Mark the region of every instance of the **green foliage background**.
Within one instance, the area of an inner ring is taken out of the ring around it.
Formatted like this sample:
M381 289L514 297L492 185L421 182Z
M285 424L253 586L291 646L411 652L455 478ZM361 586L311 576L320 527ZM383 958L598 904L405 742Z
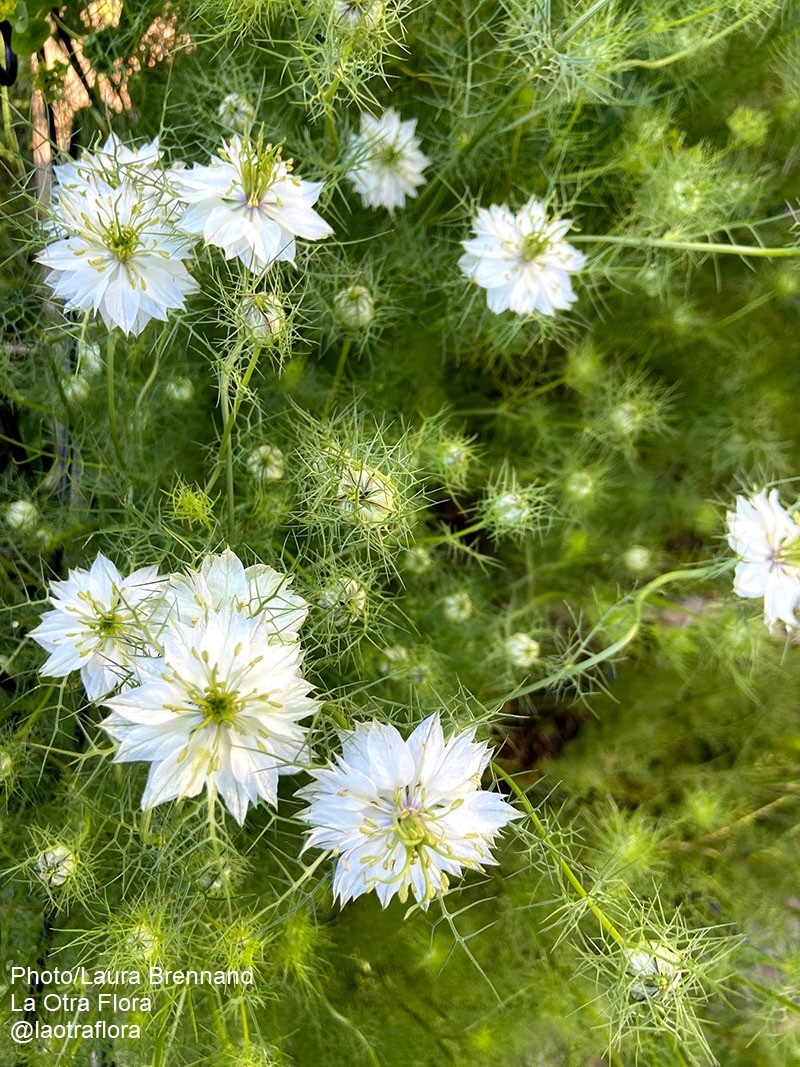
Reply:
M202 291L184 314L114 344L113 398L109 401L107 336L99 326L63 316L33 259L43 242L30 142L34 102L63 92L67 66L26 62L4 101L2 273L4 500L34 502L41 521L3 531L0 722L2 991L10 963L255 967L256 985L243 995L163 990L139 1044L0 1047L0 1064L415 1065L686 1064L715 1058L728 1067L780 1067L800 1061L796 998L800 912L796 883L799 655L795 642L767 632L756 604L732 597L723 519L736 493L776 483L790 508L800 497L797 202L800 33L796 5L768 0L725 2L386 2L374 27L345 33L340 6L327 0L187 0L183 5L124 0L118 24L91 30L81 4L65 4L53 24L80 46L99 77L126 75L131 107L117 114L102 103L98 80L74 123L85 149L113 128L126 143L158 138L170 161L205 162L225 136L216 111L227 92L246 93L269 140L283 143L302 177L325 182L319 209L337 234L256 282L212 249L197 257ZM307 875L290 782L278 813L259 806L241 831L223 817L210 838L204 801L138 811L146 767L118 764L77 679L39 679L42 652L23 637L46 607L46 581L105 552L124 570L156 561L168 572L228 544L246 560L286 567L310 604L306 667L325 703L313 731L319 757L334 748L341 724L379 716L405 729L437 709L452 726L476 722L498 748L498 766L527 793L544 825L508 831L499 866L422 914L364 897L339 913L331 905L328 864ZM589 256L574 309L553 319L492 314L456 266L476 205L522 205L532 194L575 221L570 239ZM362 109L414 117L431 166L419 198L394 215L363 209L346 181L348 141ZM688 974L671 999L632 1000L626 955L570 883L559 855L628 942L677 944ZM334 503L338 471L351 458L392 480L398 508L380 528L347 521ZM237 312L253 287L272 291L287 308L288 328L272 346L255 351ZM376 314L367 329L347 330L334 315L335 294L355 283L372 292ZM77 854L77 873L49 891L34 874L36 856L60 842ZM226 492L217 386L227 374L239 409L230 438L234 490ZM503 641L518 631L533 636L542 654L528 671L510 664ZM284 477L257 479L247 457L265 443L284 452ZM516 529L498 521L492 500L516 491L529 509ZM172 24L168 56L153 49L150 26ZM472 611L453 620L449 597L467 598ZM335 593L348 580L363 588L364 600ZM649 589L660 575L704 568ZM118 419L116 446L109 435L109 402ZM42 14L16 3L13 19Z

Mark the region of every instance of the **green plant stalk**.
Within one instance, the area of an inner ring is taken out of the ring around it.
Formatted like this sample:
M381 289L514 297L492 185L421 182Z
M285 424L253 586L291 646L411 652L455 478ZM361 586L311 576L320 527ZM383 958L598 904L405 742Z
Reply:
M622 949L629 948L629 942L593 899L569 863L557 848L523 789L515 782L513 778L493 761L491 765L494 773L508 785L525 810L531 821L536 833L544 845L548 854L553 857L559 870L598 921L603 929Z
M205 487L207 493L211 491L217 480L219 472L223 464L223 460L227 462L230 457L232 471L232 454L230 448L230 439L250 381L257 365L261 347L257 345L254 350L246 369L232 407L226 417L222 400L222 385L220 394L224 423L217 456L217 464ZM229 387L231 379L227 378L227 386Z
M634 622L622 636L606 648L576 663L569 665L554 675L549 675L529 685L518 688L506 697L503 702L540 690L580 673L605 661L624 649L636 636L641 625L641 618L643 607L649 595L662 586L674 581L691 580L695 582L701 579L713 576L732 565L733 561L725 561L724 565L717 562L702 568L673 571L660 575L636 592L632 597L635 615ZM583 648L591 639L594 629L583 642Z
M334 403L335 397L341 383L347 359L352 346L352 339L348 337L344 342L337 363L334 374L334 378L330 388L323 408L322 417L327 416Z
M114 358L116 342L116 335L113 331L109 331L106 349L107 398L109 429L115 454L120 466L123 470L127 467L117 425L115 399L115 369Z
M763 258L794 258L800 256L800 246L779 247L775 248L734 244L726 244L702 241L692 241L672 240L665 238L630 237L606 235L592 235L572 234L569 240L583 244L614 244L626 247L638 247L661 248L682 251L730 254Z
M224 457L226 480L226 491L227 535L230 540L233 536L235 523L233 454L229 444L230 432L225 442L224 451L221 443L219 457L220 463ZM225 434L225 429L230 425L232 430L233 416L230 401L230 378L226 370L220 373L220 385L219 392L221 409L223 421L223 438Z

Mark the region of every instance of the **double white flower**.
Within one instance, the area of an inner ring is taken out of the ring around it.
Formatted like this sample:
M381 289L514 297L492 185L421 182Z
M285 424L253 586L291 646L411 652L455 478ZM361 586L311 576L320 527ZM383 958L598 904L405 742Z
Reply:
M147 808L171 799L196 795L205 786L219 794L237 821L243 822L249 805L260 798L277 803L277 778L303 762L306 731L299 723L319 706L308 694L312 686L301 677L302 652L296 636L308 610L305 600L288 590L290 577L260 563L246 568L232 551L206 557L198 570L159 578L156 567L141 568L126 578L101 554L88 570L73 570L66 581L53 583L53 609L30 635L51 653L41 673L61 678L79 668L89 697L107 704L113 713L100 725L119 742L116 762L148 760L152 765L141 807ZM125 691L109 697L107 693L123 685Z
M416 119L402 121L398 112L390 108L379 119L363 112L360 121L360 133L351 140L352 163L347 173L364 206L374 208L385 207L391 211L405 206L406 197L416 197L418 187L426 183L422 172L431 162L420 149L420 141L415 135Z
M168 311L185 307L185 297L198 289L183 261L191 255L190 241L175 229L176 199L155 141L138 149L123 148L113 136L95 153L55 168L57 180L53 196L53 217L48 227L55 238L36 259L49 269L48 284L69 309L89 311L100 315L108 328L118 327L127 334L139 334L151 319L166 320Z
M141 657L157 654L155 629L149 625L154 609L159 606L166 587L166 579L159 576L156 566L141 567L123 579L115 564L99 553L89 570L71 569L66 580L51 582L53 610L44 614L41 622L29 635L51 655L40 670L48 677L65 677L75 670L79 670L89 700L99 700L121 684L130 683L135 665Z
M313 826L305 847L332 849L339 856L332 888L341 905L374 889L384 908L395 894L404 902L411 892L423 907L449 887L449 877L496 863L489 849L503 826L521 815L499 795L480 789L480 778L492 755L487 745L475 742L472 729L445 740L439 716L435 714L421 723L405 741L393 726L374 722L359 725L343 738L342 753L328 767L311 772L315 781L300 791L310 804L300 817Z
M770 627L780 621L790 628L800 627L800 620L796 613L800 599L800 524L780 505L777 489L768 492L764 489L749 499L742 496L736 497L736 512L727 512L728 544L740 558L735 570L734 591L744 598L764 598L765 620Z
M150 761L152 765L141 803L145 809L172 799L195 796L205 787L219 794L238 823L243 824L249 806L260 798L276 806L278 775L295 771L303 753L306 731L298 722L312 714L319 705L307 695L312 686L299 675L302 656L299 644L270 643L275 631L268 615L251 618L236 606L228 605L217 611L211 610L194 626L172 623L163 641L163 657L139 665L140 686L104 701L113 712L101 725L119 744L115 762Z
M549 219L542 204L532 198L515 214L505 205L491 205L488 209L480 208L473 223L474 238L461 243L466 253L458 260L461 270L487 291L487 305L495 314L507 310L522 314L536 312L552 317L557 310L568 309L577 298L572 288L570 274L584 267L585 257L563 239L572 224L570 219Z
M189 205L179 224L186 233L204 238L207 243L223 249L226 259L238 258L251 272L258 273L276 261L295 262L296 252L295 236L316 241L330 236L334 231L313 208L322 190L322 183L302 180L292 174L292 160L282 160L280 148L237 136L232 137L208 165L197 164L175 176L175 185L182 200Z

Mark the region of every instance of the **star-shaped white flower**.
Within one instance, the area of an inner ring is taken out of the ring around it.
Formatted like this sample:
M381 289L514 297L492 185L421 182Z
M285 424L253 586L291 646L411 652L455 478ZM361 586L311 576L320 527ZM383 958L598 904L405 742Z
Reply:
M572 224L569 219L549 219L542 204L532 198L515 214L505 205L491 205L488 209L480 208L473 222L474 238L461 243L466 253L458 260L461 270L487 291L487 306L496 314L508 309L521 314L535 312L551 316L558 310L567 309L577 298L572 288L570 275L584 266L586 257L563 239Z
M98 176L87 175L84 186L61 186L55 206L56 215L51 228L61 235L38 256L36 261L51 269L46 282L70 309L98 312L109 329L116 325L127 334L139 334L151 319L166 321L168 311L185 307L185 297L199 288L182 261L191 255L190 244L182 234L178 234L168 217L171 209L162 190L125 178L115 187Z
M406 197L417 197L417 188L427 182L422 173L431 162L420 149L420 141L415 135L416 119L402 121L398 112L390 108L379 119L363 112L360 118L361 132L351 140L352 163L347 173L364 206L374 208L385 207L391 211L405 206Z
M800 525L779 503L777 489L769 491L762 490L750 499L740 496L736 497L736 512L727 512L728 544L740 558L735 570L734 591L744 598L764 598L765 621L770 625L780 621L791 627L800 627L796 610L800 601Z
M322 183L302 180L292 174L292 160L282 160L280 149L261 142L243 139L237 135L225 144L209 165L197 165L175 175L174 182L182 199L188 206L179 224L186 233L203 237L207 243L223 249L226 259L238 258L251 271L258 273L276 261L295 262L296 252L295 236L316 241L332 235L333 230L313 208L322 190Z
M149 625L160 609L166 579L159 577L156 566L140 568L123 579L115 565L102 554L98 555L89 569L71 569L66 580L51 582L53 610L44 614L40 623L29 635L51 655L40 670L46 677L64 677L79 668L88 699L98 700L129 679L142 657L157 654L158 624Z
M104 701L113 712L101 725L119 744L115 762L150 761L152 765L141 803L144 810L172 799L196 796L205 787L221 796L235 820L243 824L249 805L261 798L276 807L278 775L294 772L305 759L306 730L299 722L315 712L319 704L307 695L312 686L299 675L302 654L298 644L269 643L274 631L267 617L248 618L242 610L228 606L217 612L207 612L193 627L173 622L163 640L164 658L141 663L138 687Z
M313 826L305 847L332 849L339 856L332 888L341 905L374 889L384 908L395 894L404 902L410 891L423 907L449 887L449 876L496 863L489 849L505 824L521 815L498 794L480 789L480 777L491 757L489 746L475 742L472 728L445 741L439 716L435 713L418 726L405 742L395 727L375 722L359 725L343 739L342 754L326 768L312 771L315 781L298 792L310 802L300 817Z
M227 548L223 553L206 556L202 562L199 570L173 574L170 579L172 605L171 619L192 625L196 624L206 612L217 612L227 606L242 611L249 617L260 617L269 624L271 640L294 641L308 613L308 605L304 599L288 589L293 577L263 564L257 564L246 568L233 551Z

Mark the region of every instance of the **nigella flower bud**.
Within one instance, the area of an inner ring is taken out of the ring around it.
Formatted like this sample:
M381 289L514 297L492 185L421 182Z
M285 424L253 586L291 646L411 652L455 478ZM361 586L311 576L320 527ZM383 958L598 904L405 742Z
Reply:
M257 293L246 297L242 303L241 316L244 328L254 342L261 345L269 344L281 336L286 326L286 312L280 301L272 293Z
M7 525L12 529L22 531L30 530L39 521L40 515L38 508L29 500L19 499L9 504L6 509L5 518Z
M235 133L244 133L248 132L256 116L256 109L246 95L238 93L230 93L224 97L218 108L217 115L222 125Z
M334 580L319 593L318 603L323 610L330 613L331 621L338 626L343 626L357 617L363 617L366 611L368 600L367 592L359 582L352 578L340 578Z
M75 853L65 846L60 844L41 853L35 862L34 869L37 876L48 888L62 886L76 873L78 860Z
M448 621L458 623L467 621L474 613L474 604L468 593L464 592L461 592L445 597L443 601L443 614Z
M503 647L506 658L513 666L524 668L530 668L540 655L540 646L538 642L525 632L516 632L505 639Z
M502 494L490 502L488 512L489 516L499 527L512 528L522 525L529 516L530 510L523 496L516 492L511 491Z
M652 568L653 560L652 553L646 547L639 545L632 545L626 551L623 556L623 561L628 570L636 574L642 574L647 572Z
M89 382L83 374L77 373L68 377L63 380L62 385L64 395L69 403L81 405L85 403L89 398L91 394L91 387Z
M395 494L390 482L381 472L365 466L348 466L342 474L336 498L336 502L343 512L365 523L375 524L386 522L395 508Z
M384 7L382 0L337 0L334 17L337 25L348 35L353 35L362 29L369 31L374 30L378 25L383 17Z
M578 470L569 475L564 484L564 492L572 501L581 501L589 499L593 494L596 488L596 479L589 471L583 470Z
M194 384L190 378L183 376L179 376L169 380L166 384L165 389L165 393L168 399L177 404L187 404L192 401L195 391Z
M623 402L613 409L608 417L614 431L622 436L633 435L641 429L646 417L645 412L642 407L632 402Z
M372 322L374 315L374 299L371 293L364 285L354 284L336 293L333 302L334 315L339 323L348 330L357 330L365 328Z
M246 464L248 471L255 480L261 482L277 481L283 478L285 471L285 457L283 452L274 445L264 444L254 449L247 457Z

